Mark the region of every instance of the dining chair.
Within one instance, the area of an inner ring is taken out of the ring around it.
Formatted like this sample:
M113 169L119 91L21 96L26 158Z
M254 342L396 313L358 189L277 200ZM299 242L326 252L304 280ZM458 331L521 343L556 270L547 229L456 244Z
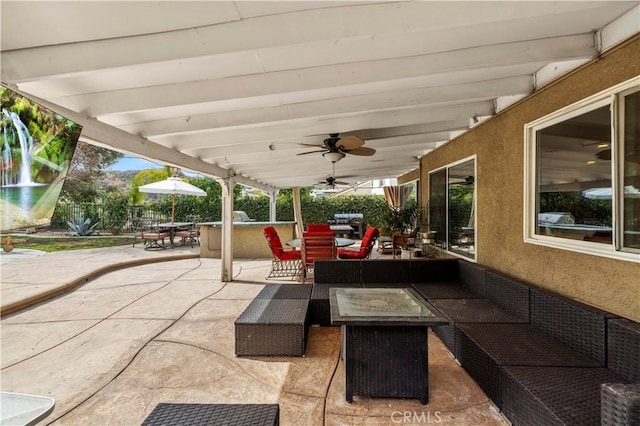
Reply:
M181 237L182 241L182 245L185 245L188 241L193 249L194 242L200 245L199 236L199 228L196 224L200 222L199 216L195 215L187 215L186 218L186 222L191 223L187 228L181 229L175 231L175 237Z
M155 220L151 218L141 218L140 222L141 230L141 237L144 242L144 250L155 250L166 249L164 238L169 238L170 234L169 231L159 229Z
M305 232L332 232L329 224L307 224L307 231Z
M308 276L309 272L313 269L315 259L336 259L336 243L332 232L329 233L323 232L316 233L310 232L303 233L301 246L302 250L302 268L301 281L304 282Z
M374 227L368 227L362 240L360 246L359 250L342 249L338 249L337 255L339 259L368 259L370 256L376 241L380 234L378 228Z
M302 265L301 260L301 251L295 250L284 250L280 239L276 229L272 226L268 226L263 229L263 232L266 238L272 253L272 264L270 274L265 278L296 277L301 274Z

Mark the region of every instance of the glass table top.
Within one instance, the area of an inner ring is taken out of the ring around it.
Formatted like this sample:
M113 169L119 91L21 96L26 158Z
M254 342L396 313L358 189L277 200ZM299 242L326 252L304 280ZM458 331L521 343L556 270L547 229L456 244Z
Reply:
M406 288L331 288L330 295L332 322L337 323L354 323L359 321L372 322L401 322L448 323L436 309L417 295L412 289Z

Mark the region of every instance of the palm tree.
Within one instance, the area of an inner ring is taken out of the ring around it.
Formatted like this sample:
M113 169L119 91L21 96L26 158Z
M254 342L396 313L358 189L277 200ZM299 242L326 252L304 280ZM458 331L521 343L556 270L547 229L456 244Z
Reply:
M148 184L164 180L172 176L173 172L171 167L165 166L161 169L150 169L142 170L133 177L131 181L131 188L129 194L132 204L136 205L142 202L144 194L139 191L138 187Z

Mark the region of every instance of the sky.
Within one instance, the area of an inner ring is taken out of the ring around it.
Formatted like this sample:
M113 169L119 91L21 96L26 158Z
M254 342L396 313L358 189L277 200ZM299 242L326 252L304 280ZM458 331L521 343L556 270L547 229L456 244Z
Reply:
M112 171L120 171L139 170L143 170L157 168L163 168L165 165L159 162L154 162L141 158L129 155L126 155L113 165L105 170ZM186 170L182 170L183 174L189 177L202 177L203 175Z
M107 170L112 171L142 170L156 168L161 168L164 166L160 163L151 162L147 160L132 156L127 155L122 158L116 163L108 168Z

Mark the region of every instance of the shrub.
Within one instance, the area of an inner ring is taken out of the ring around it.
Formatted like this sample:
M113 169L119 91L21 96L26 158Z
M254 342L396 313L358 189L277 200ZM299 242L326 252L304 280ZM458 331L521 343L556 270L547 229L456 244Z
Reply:
M112 194L110 195L106 195L103 199L103 204L102 219L105 229L109 230L111 233L116 235L121 233L127 222L129 214L128 198L126 195L116 194Z

